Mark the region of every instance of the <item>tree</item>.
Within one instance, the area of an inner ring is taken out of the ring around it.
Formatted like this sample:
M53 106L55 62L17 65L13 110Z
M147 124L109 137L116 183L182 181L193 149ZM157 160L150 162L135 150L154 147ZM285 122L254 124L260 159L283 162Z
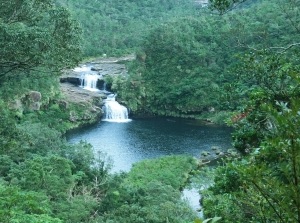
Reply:
M121 84L116 84L121 90L121 100L126 100L130 106L133 101L129 92L135 92L139 100L135 105L134 110L136 110L136 105L143 106L143 111L159 115L163 115L187 117L193 117L207 111L212 107L218 107L219 86L222 82L221 73L228 62L228 55L231 51L225 51L225 41L223 41L222 34L226 32L227 26L223 29L217 18L213 16L208 16L203 9L204 15L198 18L186 17L169 21L152 30L145 40L143 48L144 53L139 53L140 65L141 68L137 68L130 74L129 83L122 88Z
M17 1L3 0L0 4L0 76L3 80L14 77L16 78L17 74L24 75L28 75L33 70L38 70L42 71L49 70L53 72L69 66L74 66L80 59L80 30L78 25L74 21L66 9L56 6L52 0L41 1L27 0Z
M28 159L16 166L11 170L9 175L11 179L11 184L18 185L25 190L31 190L36 191L43 192L49 196L51 200L57 201L67 198L69 190L72 188L75 183L75 177L76 176L72 175L71 168L72 164L71 161L61 157L52 155L53 156L40 157L42 156L35 156L31 159Z
M223 167L218 168L215 179L215 185L210 188L204 200L205 213L208 217L217 215L222 216L225 222L300 222L300 207L299 198L300 194L299 175L300 168L299 141L299 111L300 107L299 92L300 81L299 74L299 51L293 37L296 32L299 36L298 26L293 26L298 18L294 15L299 13L299 1L289 1L278 8L279 0L269 5L276 10L276 20L267 28L274 31L267 33L273 36L275 30L280 33L282 14L289 18L289 35L285 35L280 42L270 38L270 46L257 48L247 46L250 52L243 57L243 62L238 64L235 93L242 92L245 100L240 100L241 105L244 109L240 115L235 116L232 120L236 129L234 134L235 146L247 155L241 159L227 162ZM270 16L269 12L263 16ZM276 22L277 29L273 29ZM283 47L276 45L281 43ZM290 7L293 3L295 7Z
M62 223L62 221L57 218L50 217L52 214L50 210L49 200L48 197L41 193L31 192L27 192L21 191L18 187L8 186L2 185L0 182L0 222L15 223L19 222L28 223Z
M251 221L266 222L300 222L300 186L299 182L300 170L300 159L299 130L298 126L300 121L299 116L300 102L298 97L292 99L289 103L265 104L261 109L268 114L267 118L270 124L269 129L270 134L262 140L258 148L241 161L227 163L224 167L218 168L215 180L215 185L209 189L213 194L208 193L204 201L205 213L208 217L216 215L224 217L225 222L247 222Z
M196 218L195 214L186 202L180 199L180 188L184 186L190 171L196 167L196 159L186 156L168 156L162 158L146 160L136 164L128 174L124 175L114 176L111 182L106 195L102 201L101 208L104 212L103 218L108 222L140 223L145 222L159 223L166 222L172 222L176 223L189 222Z

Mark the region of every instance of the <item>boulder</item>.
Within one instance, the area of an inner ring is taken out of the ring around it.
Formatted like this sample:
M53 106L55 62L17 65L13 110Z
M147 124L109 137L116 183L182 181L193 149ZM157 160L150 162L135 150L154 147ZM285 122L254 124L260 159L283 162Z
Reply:
M29 110L34 111L39 111L41 106L41 103L39 102L31 102L29 105Z
M40 110L41 105L41 101L42 97L41 93L37 91L30 91L27 95L26 93L25 102L25 103L30 111L36 111Z
M32 102L40 102L42 97L41 93L37 91L30 91L27 96L28 96L29 100Z
M69 103L67 101L63 100L59 100L58 103L60 109L65 110L69 107Z

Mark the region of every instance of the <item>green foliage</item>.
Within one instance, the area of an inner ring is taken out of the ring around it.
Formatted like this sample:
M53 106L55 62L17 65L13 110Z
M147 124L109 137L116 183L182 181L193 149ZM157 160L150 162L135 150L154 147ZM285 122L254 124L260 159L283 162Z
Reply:
M297 37L299 20L292 8L297 8L297 4L290 1L284 4L279 0L274 2L265 1L261 3L251 4L247 7L227 14L221 20L219 16L211 15L204 9L198 17L184 17L169 20L151 30L145 39L142 49L137 55L138 62L130 67L129 77L125 79L118 78L114 82L113 87L119 94L120 100L129 106L134 112L173 116L191 117L195 118L211 111L234 110L241 107L241 103L248 99L249 94L254 88L258 90L269 88L268 91L282 91L291 84L290 77L285 76L286 71L294 66L293 61L287 62L285 58L273 55L276 51L282 53L285 48L280 46L294 41ZM276 24L269 25L269 21L276 17ZM287 25L286 16L290 18ZM296 43L288 47L298 46ZM290 57L292 53L288 53L286 57Z
M1 104L0 109L0 153L1 159L6 160L5 163L9 164L10 163L23 161L27 155L27 150L29 149L25 146L23 146L23 142L27 142L27 138L24 133L17 129L16 124L14 118L9 112L6 108L6 104L4 102L0 101ZM8 173L3 169L9 169L9 166L7 166L3 165L3 167L2 172L4 176Z
M62 134L59 132L44 125L40 123L31 123L27 121L17 126L18 129L23 132L27 135L27 145L29 149L30 152L34 154L38 154L42 156L45 156L49 154L58 154L63 150L66 145L66 143L62 140L59 139L62 137Z
M103 154L95 155L91 146L83 142L71 146L62 138L62 132L77 125L68 120L72 111L83 124L86 110L84 106L71 105L67 108L60 107L56 100L58 84L56 79L61 69L75 65L80 59L80 29L67 10L58 5L64 5L79 19L83 30L85 55L118 54L142 47L137 54L138 61L131 63L129 77L119 77L109 80L120 99L134 111L164 115L194 117L205 112L241 109L230 122L237 130L234 136L235 147L249 155L239 161L235 161L217 169L213 186L204 193L205 222L300 222L299 174L299 109L299 43L293 43L299 37L299 1L263 1L226 14L224 18L208 14L206 9L198 10L198 18L192 3L184 0L126 1L105 0L101 1L70 0L51 1L9 1L5 0L0 3L0 75L1 79L0 126L0 221L12 223L19 222L48 222L52 223L67 222L154 222L193 222L195 216L185 202L181 200L179 190L186 182L189 172L197 165L191 157L175 156L145 161L135 165L128 174L109 175L109 162ZM35 89L43 94L41 111L33 112L25 107L14 108L13 112L9 110L16 101L25 97L27 92ZM211 5L223 13L241 1L211 1ZM233 57L239 52L240 59ZM226 70L230 65L235 69Z
M79 0L75 1L69 0L57 0L58 3L68 8L80 23L83 30L83 47L85 56L98 56L103 54L108 56L117 55L122 55L131 53L137 49L143 44L143 40L149 31L153 28L169 18L180 17L187 14L196 14L196 12L193 1L179 0L172 1L168 0L151 0L141 1L119 0L111 0L93 1Z
M11 222L61 222L58 218L64 220L64 222L84 222L92 218L96 218L95 212L99 206L99 202L102 196L104 196L102 191L106 188L106 180L109 168L108 164L105 160L103 155L95 156L91 147L83 142L78 145L69 145L63 138L60 132L40 123L34 123L32 119L20 124L16 124L14 119L5 108L5 106L1 106L1 119L0 128L1 132L0 157L0 175L1 181L20 187L20 193L31 193L36 192L50 199L48 206L50 215L39 213L17 212L14 211L15 215L11 218ZM7 195L6 199L13 202L15 200L11 192L11 196ZM4 212L2 218L10 218L8 212ZM57 219L52 218L48 216L55 216Z
M203 15L198 18L190 17L184 17L180 19L174 19L164 23L152 30L146 38L143 45L143 52L137 55L138 63L131 66L130 73L127 83L123 81L116 81L114 87L120 93L121 101L124 101L134 111L163 115L187 117L194 117L202 112L206 112L213 107L218 107L220 85L222 81L221 72L228 61L228 56L229 51L224 51L224 38L221 36L226 33L227 27L223 27L216 17L208 17L203 9Z
M48 197L40 193L32 192L26 192L22 191L17 187L10 186L6 186L0 183L0 222L15 223L19 222L30 223L63 223L59 219L51 217L52 214L50 210L49 200Z
M49 156L45 157L35 156L31 159L26 160L22 163L21 163L11 170L9 175L11 179L11 183L15 185L19 185L22 189L26 190L30 190L43 192L47 194L52 200L58 200L64 198L66 198L68 190L71 188L74 183L74 177L72 176L71 167L72 163L64 158L56 156Z
M270 134L269 128L270 124L269 114L264 109L266 103L270 103L274 105L279 102L290 103L291 98L298 97L299 95L299 78L297 74L299 69L298 65L293 64L293 57L287 59L285 55L274 55L269 53L259 54L257 56L253 55L250 60L247 56L245 60L241 65L238 74L239 78L239 82L237 82L236 91L237 94L243 87L241 98L241 103L245 103L245 107L242 113L243 115L237 116L232 119L233 123L237 130L233 135L235 147L239 149L242 152L249 152L249 147L257 147L263 138Z
M264 139L261 143L259 148L248 157L240 162L229 163L224 167L217 169L215 180L215 184L206 195L204 204L207 216L221 215L227 220L224 222L243 222L252 220L265 222L264 218L275 222L298 222L300 214L299 195L300 188L299 183L299 170L300 172L298 134L299 116L298 112L300 107L299 98L294 101L294 99L289 107L284 106L278 106L269 105L265 107L272 121L272 127L268 130L273 133Z
M195 217L191 210L189 206L182 201L180 201L180 193L170 186L162 184L154 181L144 186L146 187L138 189L131 188L129 192L129 189L127 189L128 199L118 208L112 211L109 215L105 216L106 218L106 222L133 222L131 223L140 222L151 222L156 223L169 221L170 222L178 223L187 222L191 222Z
M129 107L131 112L136 113L143 113L143 112L147 113L144 108L146 106L145 103L145 98L146 94L145 89L141 75L141 73L137 70L128 77L116 76L112 81L112 90L118 92L118 97Z
M102 204L106 214L103 217L103 222L126 222L130 223L141 222L154 222L152 223L169 222L179 223L186 222L191 222L195 219L195 215L187 204L180 199L180 195L179 188L183 186L188 177L188 173L196 166L195 160L191 157L179 156L170 156L152 160L146 160L136 164L128 174L115 177L112 182L115 182L108 189L107 195Z
M218 87L219 82L218 74L221 70L221 63L217 64L216 61L222 58L216 58L218 52L221 48L218 42L218 31L219 24L212 19L205 17L198 19L187 18L171 22L160 27L152 32L147 39L144 48L147 56L145 63L146 71L143 75L146 85L147 99L153 112L162 115L186 115L200 113L206 110L210 107L216 106ZM210 50L207 46L207 42L211 43Z
M77 185L81 186L85 185L86 186L94 186L94 183L98 183L103 186L107 184L103 183L103 182L107 181L108 176L111 168L111 160L104 154L100 152L95 153L91 145L84 142L79 143L71 146L67 144L66 150L62 151L62 155L72 161L73 165L72 168L72 172L77 174Z
M24 76L30 75L31 70L39 70L39 68L46 68L54 72L66 67L75 65L80 60L79 36L80 32L78 26L71 18L69 12L62 8L55 6L51 0L43 1L34 1L30 0L22 1L9 1L5 0L1 2L0 19L0 48L2 49L0 53L0 75L3 81L6 79L17 78L19 75Z
M204 201L205 213L206 217L222 216L225 222L299 222L300 218L299 205L299 172L300 168L299 159L298 131L299 121L299 69L298 60L299 50L291 48L296 45L290 45L286 47L275 47L264 50L256 50L252 48L252 52L245 55L235 71L236 76L231 75L236 81L234 91L240 98L239 102L244 110L232 118L232 123L236 128L234 135L234 146L248 155L239 161L230 162L216 171L215 184L206 192ZM291 21L298 21L294 16L294 10L298 11L298 7L293 10L286 11L293 1L289 1L280 8L285 11L279 11L276 4L270 4L271 8L279 13L278 24L280 28L282 23L280 14L290 15ZM291 32L287 39L291 40L294 33L292 25ZM276 40L271 44L277 44ZM283 40L281 44L286 44Z
M211 9L215 9L216 10L221 14L223 14L227 12L238 5L239 4L248 1L246 0L209 0L210 6Z
M68 120L70 110L77 110L82 113L83 108L77 109L74 105L67 108L60 107L57 102L58 90L58 75L62 69L76 65L80 59L80 29L67 10L56 5L51 1L26 1L2 1L0 9L0 59L0 73L1 81L0 92L1 96L0 105L0 192L0 221L9 223L26 222L40 223L45 222L53 223L68 222L90 222L97 217L97 209L108 172L101 155L94 157L91 147L84 143L74 146L68 144L61 134L72 126ZM28 94L31 90L42 94L39 111L34 111L28 108ZM87 148L81 152L80 148Z
M130 173L126 179L127 183L132 185L134 187L142 187L148 183L152 181L157 181L163 183L161 184L169 185L176 189L183 187L188 177L188 173L192 170L196 168L196 161L193 157L179 156L168 156L155 160L145 160L138 163L133 166Z

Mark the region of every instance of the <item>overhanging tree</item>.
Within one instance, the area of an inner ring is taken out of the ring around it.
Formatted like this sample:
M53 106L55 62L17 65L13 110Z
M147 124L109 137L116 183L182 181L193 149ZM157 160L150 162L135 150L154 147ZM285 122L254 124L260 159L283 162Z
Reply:
M1 0L0 5L0 76L2 81L17 76L17 74L28 75L33 70L42 70L41 68L51 71L57 71L69 66L75 65L80 59L80 29L76 22L71 17L69 13L66 9L56 6L52 0L25 0L19 1Z

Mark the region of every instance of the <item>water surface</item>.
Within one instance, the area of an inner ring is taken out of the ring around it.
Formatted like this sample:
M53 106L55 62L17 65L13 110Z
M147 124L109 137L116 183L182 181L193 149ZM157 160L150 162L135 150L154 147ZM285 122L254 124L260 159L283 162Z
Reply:
M112 158L114 166L112 171L129 171L133 164L144 159L156 158L167 155L178 154L188 154L196 157L200 157L201 151L209 151L212 146L217 146L224 150L231 148L231 128L212 125L197 124L197 122L190 120L159 118L153 118L149 119L137 119L127 123L99 122L98 124L77 130L72 132L67 135L68 140L73 143L78 142L83 139L93 145L95 152L99 150L105 153Z

